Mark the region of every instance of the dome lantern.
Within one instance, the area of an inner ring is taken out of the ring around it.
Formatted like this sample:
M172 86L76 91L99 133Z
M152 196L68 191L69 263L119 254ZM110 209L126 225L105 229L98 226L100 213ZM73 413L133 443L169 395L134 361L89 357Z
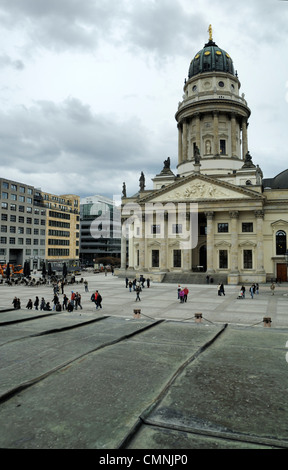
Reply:
M205 44L203 49L198 52L191 61L188 74L189 79L201 73L212 72L223 72L228 73L235 76L233 62L229 54L224 50L218 47L218 45L213 41L212 32L212 26L210 25L208 30L209 32L209 41Z

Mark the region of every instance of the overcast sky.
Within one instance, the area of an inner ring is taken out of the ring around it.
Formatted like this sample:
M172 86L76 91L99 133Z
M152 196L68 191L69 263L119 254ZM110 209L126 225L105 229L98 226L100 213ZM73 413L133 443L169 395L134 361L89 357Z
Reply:
M178 137L175 114L182 98L184 81L187 77L190 61L208 40L208 25L212 24L214 42L231 55L241 86L252 113L249 121L248 146L254 163L260 165L265 177L272 177L288 167L288 1L278 0L20 0L0 0L0 176L36 186L44 191L60 194L74 193L83 197L98 194L112 197L122 192L122 183L126 182L128 197L138 191L140 172L144 171L147 189L153 188L151 178L162 170L164 160L170 156L172 170L176 172Z

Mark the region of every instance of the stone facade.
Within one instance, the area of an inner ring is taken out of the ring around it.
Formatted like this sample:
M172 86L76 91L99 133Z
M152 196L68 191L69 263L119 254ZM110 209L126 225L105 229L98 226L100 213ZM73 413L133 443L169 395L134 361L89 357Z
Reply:
M153 190L146 190L142 178L139 192L132 197L122 196L122 231L121 270L132 275L137 273L161 279L160 273L173 272L183 273L204 271L209 276L224 275L228 283L232 284L256 282L261 283L276 277L287 281L287 270L285 258L288 223L288 186L280 189L265 187L261 168L254 164L248 149L248 120L251 113L243 94L239 95L241 86L230 56L210 40L192 61L202 60L201 64L189 69L189 79L185 81L183 99L179 104L176 116L178 131L178 163L176 176L170 169L170 162L165 161L163 170L153 179ZM225 54L229 59L229 71L225 71L221 63L217 64L217 58Z

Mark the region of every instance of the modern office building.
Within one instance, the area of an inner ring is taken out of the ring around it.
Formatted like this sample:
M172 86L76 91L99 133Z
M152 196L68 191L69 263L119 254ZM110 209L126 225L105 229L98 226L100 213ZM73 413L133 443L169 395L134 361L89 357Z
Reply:
M40 269L43 264L60 265L66 262L67 266L78 265L79 261L80 217L79 211L80 207L80 197L73 195L58 196L44 192L32 186L2 178L0 178L1 196L1 210L0 264L24 265L25 261L29 261L31 269Z
M99 195L95 195L81 199L80 204L81 233L80 242L80 253L81 263L85 265L104 264L120 264L121 248L121 231L120 208L117 208L113 200Z
M260 166L254 163L249 151L248 138L248 122L251 112L244 95L240 91L241 84L230 55L213 41L211 27L209 39L202 49L195 53L188 68L188 75L184 85L184 93L175 115L178 131L178 156L177 175L170 170L170 159L165 160L163 169L153 180L153 189L149 190L145 187L145 174L141 173L139 192L130 198L123 192L122 204L123 235L127 229L130 237L122 237L121 270L132 276L139 273L166 279L172 278L171 272L179 275L184 273L192 278L194 272L200 271L215 279L220 276L228 283L265 282L272 277L287 281L286 259L288 224L288 169L274 178L264 179Z
M32 186L2 178L0 178L1 194L1 229L0 248L0 264L9 262L16 265L23 265L25 261L30 261L30 268L39 268L41 264L45 259L46 225L46 209L41 204L41 192Z

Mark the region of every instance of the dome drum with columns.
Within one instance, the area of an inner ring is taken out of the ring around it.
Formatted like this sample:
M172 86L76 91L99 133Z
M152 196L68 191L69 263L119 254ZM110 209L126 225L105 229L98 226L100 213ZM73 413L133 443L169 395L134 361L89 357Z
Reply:
M288 227L288 170L273 178L263 180L263 173L258 164L254 164L248 145L248 123L251 113L243 93L240 97L240 83L230 55L213 41L211 25L209 31L209 40L199 52L195 54L190 64L182 98L175 116L178 130L178 148L177 175L170 168L170 158L166 159L162 170L153 179L153 189L146 189L145 175L141 172L139 193L129 198L124 192L122 199L122 219L126 235L122 240L120 275L136 277L138 273L159 281L174 282L206 282L206 277L233 284L242 283L263 282L275 278L287 281L287 268L285 258ZM182 242L191 227L191 215L188 210L190 204L197 205L197 239L193 247ZM125 212L128 203L135 204L138 208L133 217ZM172 218L168 210L172 206L177 209ZM183 218L183 207L188 208ZM156 213L156 207L163 209Z

